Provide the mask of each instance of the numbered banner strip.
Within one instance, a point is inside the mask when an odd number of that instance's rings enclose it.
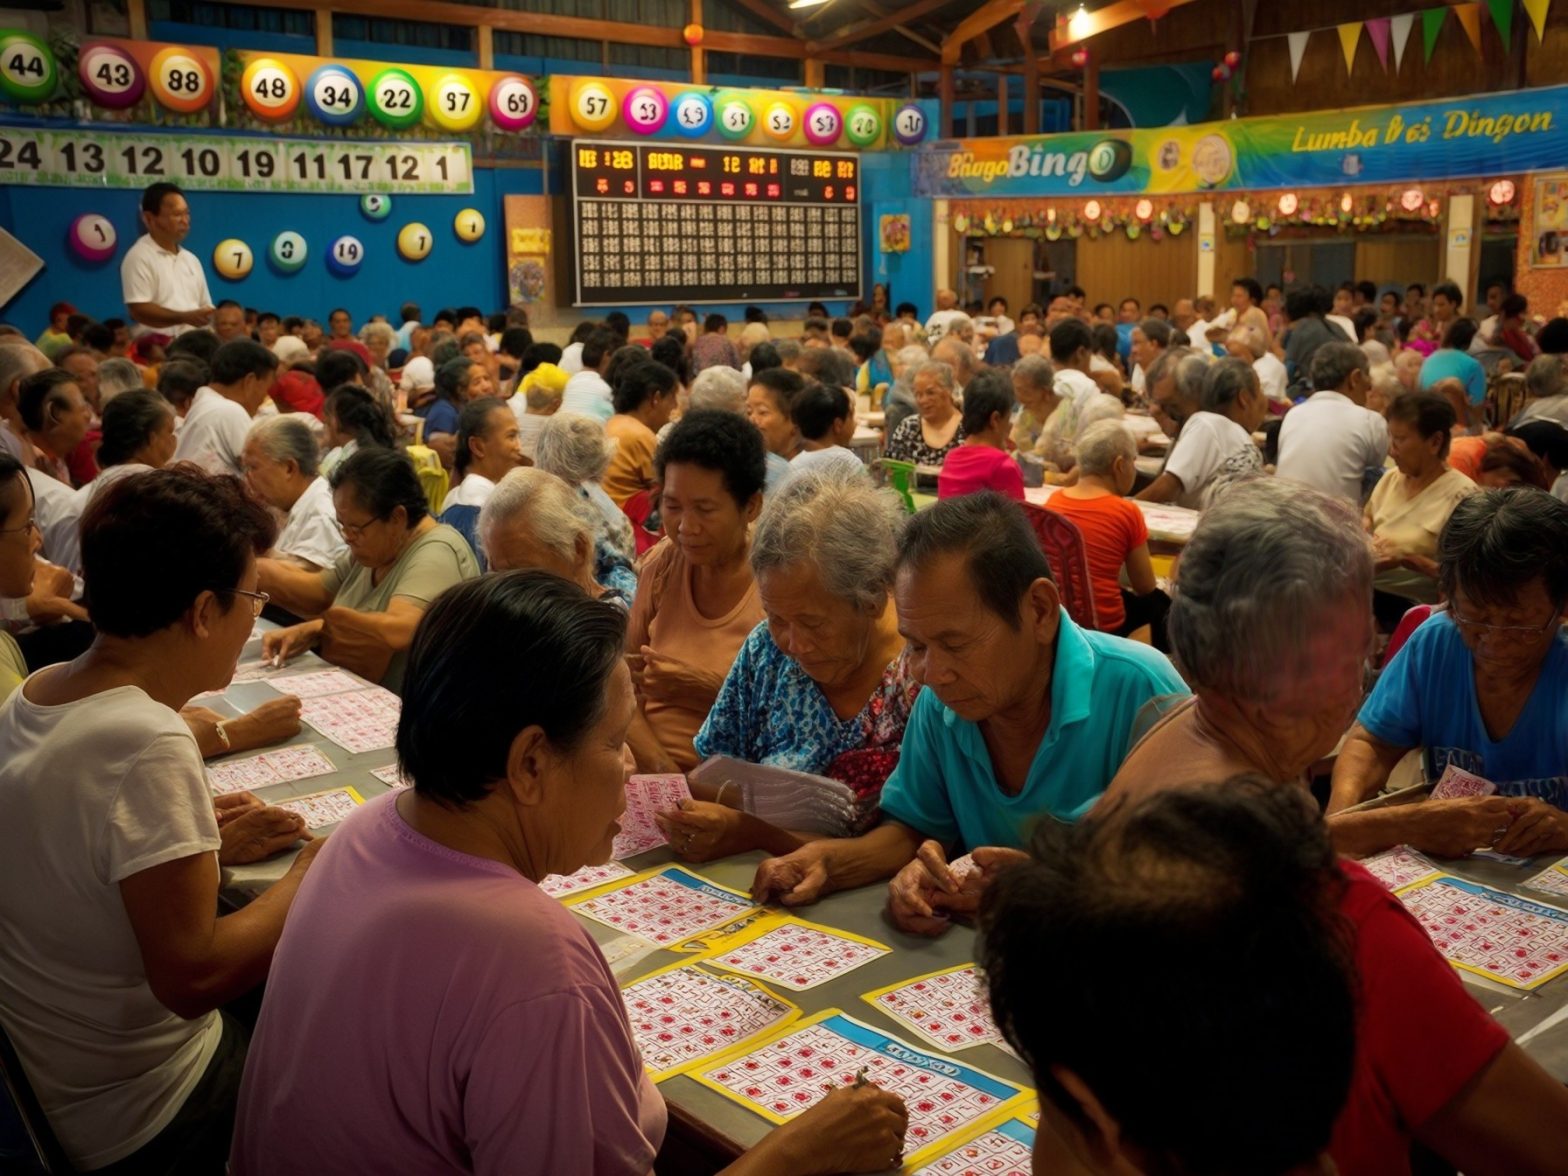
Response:
[[[471,194],[474,190],[470,145],[459,143],[412,143],[390,144],[214,136],[112,134],[101,129],[64,131],[0,127],[0,184],[140,189],[158,180],[169,180],[189,189],[308,194],[337,193]]]

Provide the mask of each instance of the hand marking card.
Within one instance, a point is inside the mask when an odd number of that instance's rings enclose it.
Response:
[[[942,1154],[914,1172],[911,1176],[1031,1176],[1035,1130],[1025,1122],[1010,1118]]]
[[[622,994],[632,1029],[647,1067],[657,1081],[715,1057],[796,1018],[797,1008],[745,977],[717,976],[685,962],[653,973],[623,986]]]
[[[614,839],[612,859],[622,860],[666,844],[666,837],[653,818],[659,812],[678,808],[681,801],[691,797],[685,777],[679,774],[664,775],[632,775],[626,783],[626,809],[620,819],[621,832]]]
[[[962,887],[965,881],[981,869],[978,865],[971,854],[966,854],[948,864],[949,872],[956,884]]]
[[[1397,846],[1391,849],[1364,859],[1359,863],[1370,872],[1391,892],[1440,875],[1443,871],[1423,855],[1407,846]]]
[[[1001,1045],[1004,1038],[992,1019],[983,979],[975,965],[970,964],[920,977],[866,994],[863,999],[941,1050],[950,1051],[982,1044]]]
[[[365,686],[364,682],[341,670],[326,670],[270,678],[267,683],[273,689],[282,694],[297,696],[302,699],[361,690]]]
[[[1440,952],[1456,967],[1514,988],[1531,990],[1568,971],[1568,913],[1454,878],[1441,877],[1405,888],[1397,896],[1425,928]]]
[[[825,1088],[853,1084],[863,1071],[865,1080],[902,1097],[908,1111],[907,1158],[911,1163],[927,1159],[988,1117],[1022,1104],[1030,1095],[1023,1088],[976,1069],[948,1059],[929,1055],[833,1009],[769,1037],[763,1044],[740,1047],[719,1061],[690,1071],[690,1076],[777,1124],[787,1121],[825,1097]]]
[[[1473,796],[1482,797],[1493,795],[1497,790],[1496,784],[1483,778],[1449,764],[1433,789],[1430,798],[1434,800],[1442,800]]]
[[[345,693],[302,699],[302,719],[328,739],[352,753],[382,750],[394,746],[400,706],[397,696],[378,687]]]
[[[1522,887],[1544,894],[1555,896],[1559,899],[1568,898],[1568,857],[1551,865],[1522,883]]]
[[[259,658],[237,662],[230,684],[266,680],[281,672],[283,668]]]
[[[796,991],[807,990],[891,953],[890,947],[848,933],[783,916],[772,916],[756,923],[704,957],[704,962],[771,982]]]
[[[616,862],[612,861],[601,865],[588,865],[569,876],[551,875],[539,883],[540,889],[550,896],[558,899],[574,893],[595,888],[610,882],[634,876],[634,871]]]
[[[570,903],[577,913],[625,933],[636,935],[673,950],[682,950],[680,945],[712,929],[737,921],[756,909],[749,896],[719,886],[678,867],[667,867],[626,884]]]
[[[316,830],[342,821],[364,802],[358,791],[350,787],[345,787],[279,802],[276,807],[298,814],[305,820],[307,828]]]
[[[412,786],[412,782],[404,778],[398,765],[394,763],[371,771],[371,775],[395,791],[407,788]]]
[[[207,767],[209,787],[216,796],[324,775],[336,771],[336,766],[318,749],[311,745],[282,748],[242,759],[220,761]]]

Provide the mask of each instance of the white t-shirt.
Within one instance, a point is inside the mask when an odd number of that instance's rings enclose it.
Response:
[[[1183,491],[1176,501],[1180,506],[1201,511],[1208,508],[1234,481],[1262,470],[1262,456],[1253,438],[1230,418],[1216,413],[1201,411],[1186,419],[1164,469],[1181,480]]]
[[[172,311],[189,311],[214,306],[200,260],[184,247],[171,252],[158,245],[149,234],[143,234],[127,251],[121,266],[122,297],[127,306],[134,303],[152,303]],[[192,329],[188,324],[177,324],[156,329],[172,336]]]
[[[252,422],[251,418],[239,404],[224,397],[210,387],[204,386],[196,392],[177,433],[177,443],[173,461],[192,461],[209,473],[241,474],[243,470],[241,457]]]
[[[1336,324],[1341,328],[1347,341],[1356,342],[1359,337],[1354,323],[1349,317],[1335,314],[1324,315],[1326,321]]]
[[[1356,404],[1340,392],[1319,391],[1284,415],[1279,435],[1278,476],[1303,482],[1360,507],[1365,470],[1382,466],[1388,454],[1389,436],[1386,421],[1378,414]]]
[[[318,569],[332,566],[346,549],[346,544],[336,526],[336,514],[331,489],[325,477],[317,476],[292,506],[274,547],[274,553],[308,563]]]
[[[0,451],[9,454],[25,467],[31,465],[31,445],[16,434],[11,428],[8,422],[0,420]]]
[[[951,322],[965,313],[958,309],[936,310],[928,319],[925,325],[928,343],[933,345],[944,336]]]
[[[415,393],[428,390],[434,387],[434,368],[432,360],[424,356],[415,356],[406,362],[401,372],[400,381],[400,389],[406,393]]]
[[[572,412],[595,417],[602,422],[608,422],[614,411],[610,386],[595,370],[585,369],[570,377],[563,391],[561,411]]]
[[[531,461],[535,459],[538,438],[545,423],[550,419],[549,415],[533,414],[527,411],[526,394],[519,392],[509,398],[508,403],[516,417],[519,429],[519,437],[522,453]]]
[[[446,495],[443,508],[460,505],[467,506],[482,507],[496,488],[496,483],[483,475],[471,472],[466,475],[461,483]]]
[[[558,366],[569,375],[575,375],[583,370],[581,356],[584,345],[580,342],[573,342],[564,347],[561,359]]]
[[[100,1168],[137,1150],[167,1125],[195,1087],[218,1045],[222,1027],[216,1011],[188,1021],[168,1010],[152,993],[118,883],[161,864],[218,850],[220,840],[199,752],[183,719],[136,687],[121,687],[56,707],[28,702],[25,683],[0,708],[0,928],[0,1016],[64,1151],[79,1169]]]
[[[1258,377],[1262,391],[1267,399],[1276,402],[1284,402],[1290,399],[1287,394],[1288,376],[1285,364],[1272,353],[1267,352],[1252,364],[1253,368]]]
[[[35,519],[43,535],[43,556],[50,562],[77,574],[80,564],[80,543],[79,526],[81,514],[77,491],[45,473],[29,467],[26,471],[33,493]]]

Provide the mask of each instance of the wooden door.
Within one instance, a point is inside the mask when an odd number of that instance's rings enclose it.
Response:
[[[985,284],[985,296],[987,301],[999,295],[1007,299],[1010,314],[1015,320],[1021,308],[1033,300],[1035,260],[1035,241],[1027,238],[995,237],[985,240],[986,263],[995,267]]]

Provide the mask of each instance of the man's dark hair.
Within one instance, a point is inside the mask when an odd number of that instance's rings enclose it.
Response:
[[[1360,294],[1365,303],[1376,303],[1378,299],[1377,285],[1369,280],[1362,280],[1355,283],[1354,290]]]
[[[362,359],[354,352],[345,348],[327,348],[322,351],[316,363],[316,373],[319,385],[323,388],[330,388],[360,380],[367,374],[367,369]]]
[[[769,320],[767,313],[760,307],[748,304],[743,311],[744,322],[748,324],[753,323],[767,324]]]
[[[764,371],[782,366],[782,359],[776,346],[772,341],[764,341],[753,346],[748,357],[754,376]]]
[[[1233,279],[1232,287],[1244,289],[1254,304],[1261,304],[1264,292],[1257,280],[1251,277],[1240,277]]]
[[[1016,404],[1012,380],[998,369],[986,369],[977,374],[964,389],[962,412],[962,428],[968,437],[987,430],[994,414],[1000,414],[1004,427],[1009,420]]]
[[[901,318],[907,315],[918,317],[918,307],[913,302],[900,302],[895,309],[895,318]]]
[[[63,390],[66,386],[77,386],[77,377],[61,368],[46,368],[25,377],[19,382],[17,393],[17,410],[26,428],[33,432],[43,432],[69,405]]]
[[[1050,330],[1049,337],[1051,358],[1058,364],[1066,364],[1080,349],[1093,350],[1093,337],[1087,324],[1076,318],[1068,318],[1058,323]]]
[[[473,458],[468,446],[475,435],[483,439],[488,436],[488,419],[491,413],[498,409],[505,409],[510,415],[511,409],[501,399],[487,396],[465,403],[459,413],[453,467],[457,480],[465,476]]]
[[[628,315],[620,311],[612,311],[605,315],[604,326],[623,343],[629,336],[630,330],[630,320]]]
[[[682,383],[689,385],[691,381],[690,362],[685,334],[677,328],[667,332],[664,336],[654,341],[647,353],[648,357],[671,369]]]
[[[501,353],[514,359],[521,360],[534,341],[530,329],[523,327],[509,327],[502,331],[499,343],[499,349]]]
[[[672,429],[656,453],[655,462],[658,481],[664,483],[666,470],[670,464],[690,464],[720,473],[726,490],[742,510],[763,488],[766,477],[766,450],[761,433],[750,421],[732,412],[711,409],[688,412]]]
[[[222,344],[215,353],[211,366],[211,379],[216,384],[229,385],[237,383],[248,376],[265,376],[275,372],[278,366],[278,358],[270,349],[250,339],[242,338]]]
[[[196,359],[188,358],[170,358],[160,365],[157,380],[157,391],[172,404],[177,406],[186,404],[200,388],[208,383],[210,372],[206,364]]]
[[[1454,600],[1458,591],[1475,604],[1507,607],[1515,603],[1523,586],[1540,577],[1549,598],[1559,610],[1568,599],[1568,505],[1538,487],[1516,487],[1482,490],[1459,500],[1437,541],[1438,581],[1446,599]]]
[[[851,319],[843,317],[833,319],[830,325],[830,333],[832,337],[849,340],[854,331],[854,325]]]
[[[124,464],[149,443],[158,429],[173,410],[168,400],[156,392],[139,388],[118,394],[103,407],[101,425],[102,439],[97,452],[97,460],[101,468]]]
[[[400,317],[403,322],[418,322],[421,317],[421,310],[418,304],[410,302],[404,302],[400,308]]]
[[[1442,348],[1467,352],[1479,329],[1475,320],[1467,317],[1459,317],[1451,322],[1441,344]]]
[[[727,331],[728,323],[726,318],[722,313],[712,312],[705,316],[703,322],[703,329],[705,333],[723,333]]]
[[[161,181],[149,185],[142,193],[140,205],[142,212],[154,216],[160,215],[164,199],[170,194],[183,195],[183,190],[177,185],[171,182]]]
[[[95,322],[87,325],[81,333],[81,343],[83,347],[100,352],[106,352],[114,345],[114,330],[106,324]],[[56,356],[57,364],[60,356]]]
[[[274,312],[268,311],[262,311],[257,318],[257,326],[270,322],[281,322],[279,315]]]
[[[790,418],[803,437],[814,442],[826,439],[838,422],[847,419],[854,411],[847,392],[841,387],[827,385],[811,379],[792,399],[790,405]]]
[[[1446,298],[1456,309],[1463,304],[1463,294],[1458,285],[1452,281],[1445,280],[1434,285],[1431,292],[1434,299],[1440,295]]]
[[[766,390],[785,415],[789,415],[793,399],[805,387],[806,375],[781,367],[777,367],[754,372],[747,384],[748,388],[759,386]]]
[[[993,490],[945,499],[911,517],[900,539],[898,568],[918,574],[940,555],[963,554],[970,581],[980,602],[1015,631],[1022,627],[1021,601],[1033,583],[1039,579],[1054,580],[1050,566],[1019,504]]]
[[[1285,294],[1285,314],[1288,321],[1297,322],[1323,313],[1323,302],[1326,292],[1321,287],[1309,284],[1293,285]]]
[[[678,383],[675,373],[661,363],[645,358],[641,362],[629,365],[621,374],[619,381],[612,385],[612,402],[616,413],[629,414],[635,412],[657,394],[673,394],[676,390]]]
[[[584,370],[597,370],[607,355],[619,346],[619,339],[609,330],[600,328],[592,330],[582,345],[581,360]]]
[[[562,357],[562,347],[552,343],[535,341],[526,349],[521,357],[521,369],[524,374],[529,373],[545,363],[559,365]]]
[[[203,328],[184,332],[172,340],[165,348],[165,359],[192,358],[209,367],[222,342],[212,330]]]

